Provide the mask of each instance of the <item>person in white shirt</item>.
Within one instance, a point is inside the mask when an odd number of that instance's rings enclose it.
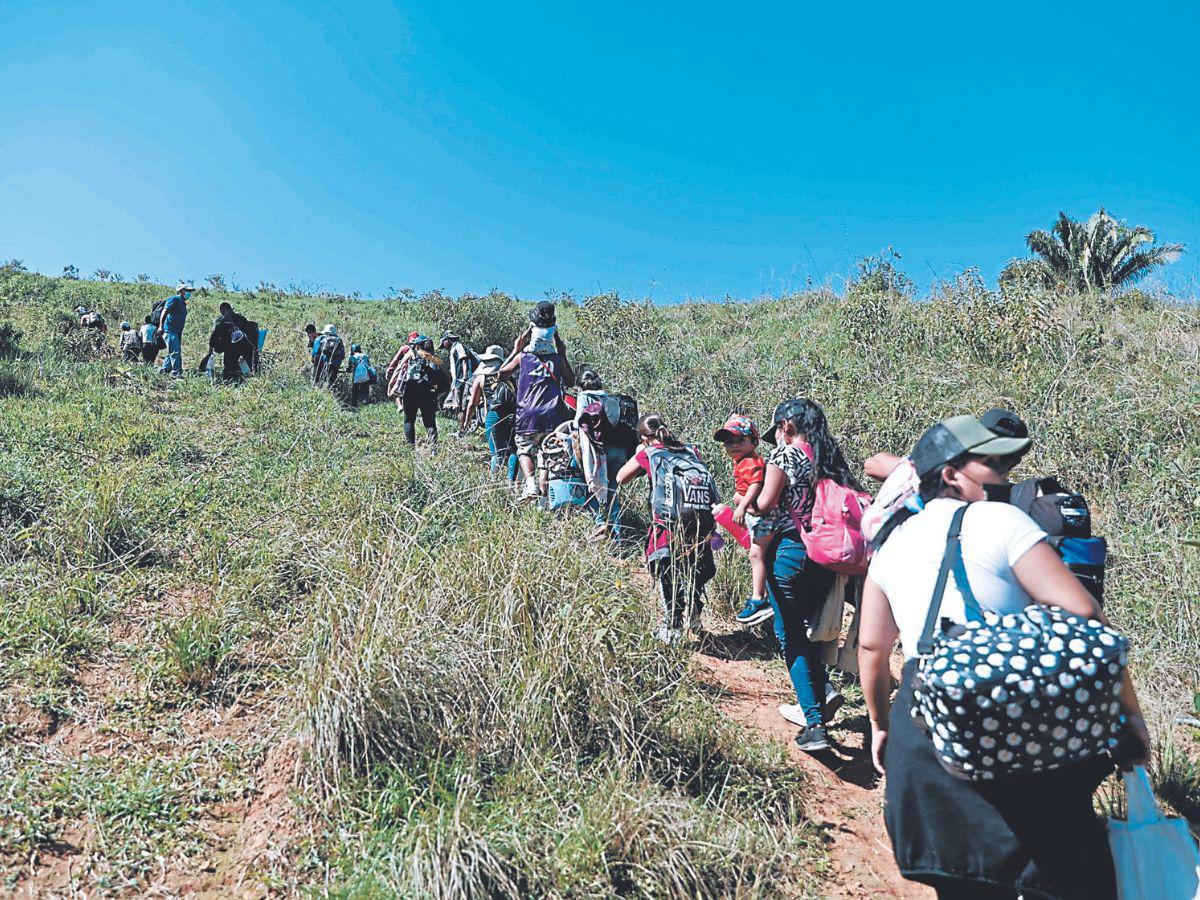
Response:
[[[913,680],[919,661],[918,648],[955,511],[970,504],[962,520],[960,544],[965,581],[980,607],[1000,613],[1018,612],[1031,603],[1054,605],[1081,616],[1106,621],[1097,603],[1044,540],[1045,535],[1027,514],[1005,503],[986,502],[985,485],[1000,484],[1030,446],[1030,439],[997,435],[972,416],[955,416],[926,430],[909,457],[921,482],[917,508],[899,511],[880,528],[862,597],[859,658],[861,680],[871,722],[873,763],[887,777],[885,815],[899,869],[904,876],[936,887],[939,898],[1015,898],[1019,895],[1071,898],[1115,898],[1115,879],[1103,823],[1093,813],[1092,794],[1114,766],[1109,756],[1094,757],[1037,774],[1009,775],[986,783],[952,777],[937,760],[931,739],[911,719]],[[1138,763],[1149,755],[1149,740],[1131,681],[1126,676],[1120,701],[1129,725],[1121,765]],[[941,611],[942,618],[962,625],[969,617],[955,579],[947,580]],[[905,656],[901,687],[892,704],[889,657],[898,636]]]

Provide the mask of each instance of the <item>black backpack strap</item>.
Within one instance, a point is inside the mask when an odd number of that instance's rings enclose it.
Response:
[[[959,542],[962,524],[968,504],[963,504],[953,515],[946,539],[946,545],[923,630],[917,648],[918,656],[928,656],[933,650],[933,633],[942,605],[947,580],[956,561],[960,557]]]

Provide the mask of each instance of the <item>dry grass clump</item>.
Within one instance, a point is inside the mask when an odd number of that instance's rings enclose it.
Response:
[[[372,861],[356,881],[412,896],[600,896],[631,892],[662,896],[763,895],[772,879],[790,881],[807,837],[798,803],[798,779],[759,747],[747,746],[695,691],[685,654],[650,639],[644,599],[619,563],[562,535],[560,522],[515,508],[489,484],[478,483],[471,506],[441,496],[382,523],[347,528],[322,590],[311,651],[303,663],[305,725],[312,735],[312,782],[343,816],[346,802],[372,808],[376,835],[363,850]]]

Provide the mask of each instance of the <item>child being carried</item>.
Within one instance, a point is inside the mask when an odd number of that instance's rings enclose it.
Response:
[[[735,617],[740,624],[749,627],[770,619],[775,614],[766,593],[766,555],[776,536],[770,520],[765,521],[758,513],[756,501],[762,490],[765,478],[765,461],[758,455],[759,431],[752,421],[744,415],[732,415],[714,436],[734,463],[733,472],[735,483],[734,506],[731,518],[736,525],[745,527],[749,532],[751,540],[749,547],[752,582],[752,595]]]

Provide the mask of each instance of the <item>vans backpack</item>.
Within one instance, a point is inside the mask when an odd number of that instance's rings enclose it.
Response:
[[[1107,559],[1107,544],[1105,538],[1092,536],[1090,511],[1086,500],[1082,495],[1065,489],[1055,477],[1028,479],[1012,486],[1009,502],[1029,515],[1048,534],[1048,541],[1071,571],[1096,599],[1102,603],[1105,567]]]
[[[654,447],[647,450],[651,483],[650,506],[655,519],[671,527],[706,516],[711,518],[713,505],[719,502],[719,493],[715,480],[708,469],[695,454],[685,449]]]
[[[816,480],[813,490],[813,506],[807,521],[801,521],[793,508],[788,510],[804,544],[809,558],[822,567],[841,574],[860,576],[866,575],[871,546],[862,532],[863,513],[871,506],[871,495],[827,478]],[[811,461],[815,461],[811,449],[806,444],[802,448]]]

